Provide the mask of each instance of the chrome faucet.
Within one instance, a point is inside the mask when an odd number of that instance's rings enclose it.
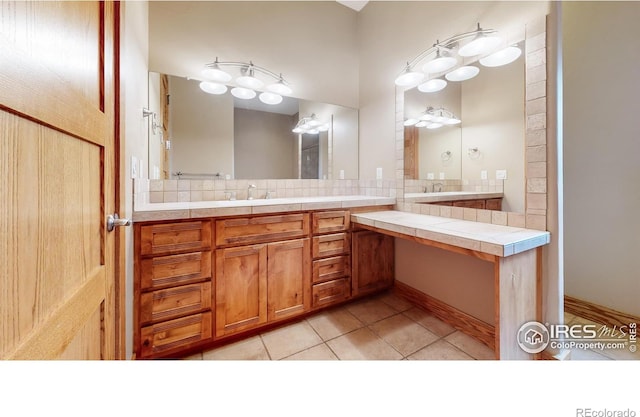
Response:
[[[437,192],[442,192],[443,183],[434,183],[433,186],[433,192]],[[436,185],[438,188],[438,190],[436,191]]]
[[[253,200],[252,191],[252,189],[256,188],[256,185],[254,184],[249,184],[248,187],[248,195],[247,199],[249,200]]]
[[[236,200],[236,192],[234,191],[225,191],[225,198],[230,201],[232,201]]]
[[[272,197],[273,191],[268,190],[265,195],[265,199],[271,199]]]

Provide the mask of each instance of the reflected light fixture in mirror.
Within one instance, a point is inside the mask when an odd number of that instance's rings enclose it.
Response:
[[[438,41],[429,48],[419,54],[405,66],[402,72],[395,80],[395,84],[402,87],[411,87],[417,85],[419,90],[426,93],[437,92],[446,87],[446,81],[441,79],[442,75],[449,81],[456,82],[468,80],[478,75],[480,70],[477,66],[469,65],[460,65],[467,57],[479,57],[481,66],[494,67],[508,64],[518,58],[521,53],[520,49],[514,46],[506,46],[503,39],[497,35],[497,31],[490,29],[482,29],[478,22],[476,30],[452,36],[442,42]],[[423,66],[421,71],[417,71],[413,68],[428,57],[432,57]]]
[[[461,120],[454,115],[454,113],[442,107],[437,109],[429,106],[419,118],[408,118],[404,123],[405,126],[414,126],[419,128],[424,127],[428,129],[436,129],[445,126],[453,126],[461,123]]]
[[[265,68],[256,65],[251,62],[220,62],[217,57],[214,62],[206,65],[200,74],[206,79],[200,83],[200,88],[205,92],[211,94],[225,94],[227,90],[225,83],[229,83],[233,79],[232,75],[220,68],[223,67],[229,67],[239,69],[241,75],[235,78],[233,87],[230,93],[235,97],[241,99],[248,100],[252,99],[258,95],[256,91],[265,88],[265,82],[257,77],[255,73],[260,73],[276,80],[266,86],[266,90],[259,94],[259,100],[265,104],[276,105],[283,101],[283,95],[290,95],[293,91],[281,74],[277,74]]]
[[[316,115],[312,114],[311,116],[301,118],[296,125],[292,130],[292,132],[300,134],[317,134],[321,132],[329,131],[329,124],[318,120]]]

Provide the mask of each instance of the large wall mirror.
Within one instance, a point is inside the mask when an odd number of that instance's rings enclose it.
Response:
[[[287,97],[279,105],[266,105],[257,99],[243,100],[234,97],[228,92],[221,95],[207,94],[200,89],[198,80],[155,73],[149,73],[149,110],[151,119],[149,137],[149,178],[154,179],[358,179],[358,110],[347,107]],[[292,131],[299,120],[313,115],[325,128],[317,133],[298,134]]]
[[[412,126],[415,144],[413,148],[405,148],[405,179],[422,180],[460,180],[461,184],[484,181],[496,182],[497,171],[506,171],[506,178],[503,183],[503,194],[502,211],[525,213],[525,52],[515,61],[505,66],[490,68],[480,67],[480,73],[474,78],[460,82],[450,82],[445,89],[434,93],[424,93],[415,88],[405,91],[404,114],[405,119],[420,118],[428,108],[443,108],[455,115],[462,123],[442,126],[436,129]],[[524,52],[525,44],[523,40],[518,45]]]

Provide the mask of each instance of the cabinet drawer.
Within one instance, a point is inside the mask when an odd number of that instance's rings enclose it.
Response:
[[[343,254],[350,252],[350,240],[348,232],[313,237],[312,249],[313,257],[318,258]]]
[[[205,282],[203,283],[193,284],[149,292],[141,294],[140,317],[141,323],[147,323],[173,319],[178,317],[196,313],[211,308],[211,282]]]
[[[350,256],[346,255],[344,256],[340,256],[324,259],[313,261],[313,267],[312,282],[317,283],[339,278],[350,276]]]
[[[212,332],[212,316],[211,312],[206,312],[152,325],[142,328],[141,335],[141,357],[149,357],[174,349],[182,347],[211,338]]]
[[[200,221],[150,225],[145,225],[141,226],[141,255],[151,255],[173,253],[187,251],[196,251],[211,248],[211,221]]]
[[[161,256],[140,260],[141,290],[153,289],[171,286],[175,286],[211,278],[211,251],[206,251],[175,255]]]
[[[489,199],[485,200],[485,209],[490,210],[494,210],[501,211],[502,200],[501,198],[497,198],[495,199]]]
[[[347,210],[339,210],[335,211],[330,211],[313,213],[313,233],[316,234],[344,231],[348,230],[350,225],[350,212]]]
[[[248,244],[261,243],[307,236],[309,232],[309,214],[308,213],[297,214],[242,218],[222,220],[216,221],[216,244],[220,246],[229,245]]]
[[[312,305],[314,308],[323,306],[346,300],[350,295],[350,282],[349,278],[343,278],[313,285],[312,292]]]

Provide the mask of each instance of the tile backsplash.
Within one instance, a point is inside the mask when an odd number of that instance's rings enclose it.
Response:
[[[320,196],[361,195],[396,198],[396,180],[326,180],[304,179],[260,180],[160,180],[134,179],[134,200],[136,204],[227,200],[233,197],[238,200],[247,200],[250,185],[256,185],[250,190],[254,199],[264,199],[268,191],[271,198],[311,197]]]

